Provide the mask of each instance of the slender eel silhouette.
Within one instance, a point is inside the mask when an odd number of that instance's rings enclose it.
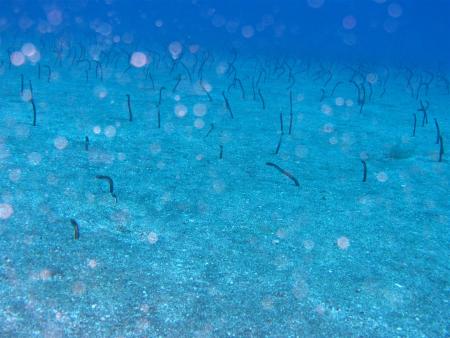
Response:
[[[296,186],[299,186],[299,183],[297,179],[290,173],[283,169],[277,165],[273,163],[269,162],[267,162],[266,165],[270,166],[275,168],[283,174],[292,180]]]

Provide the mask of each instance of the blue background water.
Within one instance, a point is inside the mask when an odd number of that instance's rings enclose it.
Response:
[[[101,19],[113,25],[115,33],[132,32],[140,40],[164,39],[168,42],[172,39],[219,46],[245,45],[251,50],[256,47],[259,54],[270,54],[315,55],[332,59],[338,57],[360,57],[373,60],[385,59],[400,62],[406,60],[412,63],[421,61],[436,62],[445,62],[450,55],[448,36],[450,32],[450,3],[445,0],[412,0],[408,1],[374,0],[291,0],[273,1],[269,0],[251,1],[230,0],[226,1],[184,0],[160,1],[156,0],[66,1],[26,1],[2,0],[2,17],[7,19],[10,26],[15,27],[19,18],[24,16],[36,21],[45,20],[47,11],[54,7],[60,8],[64,13],[63,28],[74,32],[81,28],[86,28],[90,19]],[[241,26],[252,25],[258,32],[250,39],[241,38]],[[356,28],[349,30],[344,29],[342,21],[347,16],[353,16],[356,20]],[[74,25],[77,15],[85,19],[84,24]],[[163,20],[162,28],[156,28],[154,24],[156,20]],[[238,24],[234,29],[226,27],[229,22]],[[389,14],[390,6],[394,6],[393,13]]]
[[[359,0],[232,1],[52,1],[0,0],[0,337],[160,337],[449,337],[450,262],[450,173],[448,165],[450,78],[449,74],[450,1]],[[106,181],[97,177],[106,174],[114,180],[114,196]],[[75,235],[72,219],[79,225],[79,239]],[[181,45],[182,56],[169,53]],[[36,109],[37,126],[32,126],[34,104]],[[298,179],[298,187],[283,171]]]

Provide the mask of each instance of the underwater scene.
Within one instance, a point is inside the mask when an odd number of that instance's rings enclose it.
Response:
[[[450,337],[450,1],[441,0],[0,0],[0,337]]]

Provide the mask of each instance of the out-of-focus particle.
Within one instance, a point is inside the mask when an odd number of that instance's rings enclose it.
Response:
[[[4,219],[3,220],[10,218],[14,212],[14,211],[11,205],[7,203],[1,203],[0,206],[0,219]]]

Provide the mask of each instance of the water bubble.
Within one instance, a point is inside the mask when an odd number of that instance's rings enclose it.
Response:
[[[351,46],[355,45],[357,42],[357,36],[355,34],[351,33],[347,33],[343,34],[343,41],[346,45]]]
[[[208,92],[209,93],[211,92],[213,88],[211,84],[210,83],[206,81],[202,81],[201,83],[203,87],[204,91]]]
[[[303,243],[304,248],[308,251],[310,251],[314,248],[315,244],[314,241],[310,240],[304,240]]]
[[[172,56],[173,59],[177,59],[180,55],[183,49],[181,43],[177,41],[175,41],[169,44],[169,51]]]
[[[42,158],[42,156],[37,152],[31,152],[27,157],[30,164],[33,165],[37,165],[41,162]]]
[[[225,28],[229,33],[235,33],[238,29],[240,24],[239,21],[231,20],[227,22]]]
[[[194,115],[198,117],[204,117],[202,116],[206,115],[207,110],[207,106],[205,104],[201,103],[198,103],[193,106]]]
[[[286,229],[282,228],[281,228],[276,231],[276,236],[281,239],[285,239],[287,236],[287,234]]]
[[[36,53],[37,51],[36,47],[31,43],[26,43],[22,46],[21,51],[26,57],[30,57]]]
[[[309,287],[307,283],[307,282],[302,279],[299,279],[294,282],[294,284],[292,290],[294,297],[298,299],[302,299],[307,296],[307,295],[309,291]]]
[[[104,132],[105,136],[109,138],[113,138],[116,134],[116,128],[114,126],[110,125],[106,127],[105,126]]]
[[[155,232],[151,232],[147,235],[147,239],[150,244],[155,244],[158,240],[158,236]]]
[[[324,113],[326,115],[331,116],[333,111],[331,106],[330,106],[326,104],[325,104],[323,105],[322,105],[321,109],[322,113]]]
[[[380,172],[376,174],[376,177],[378,181],[383,183],[387,181],[388,179],[388,175],[384,172]]]
[[[189,46],[189,50],[191,54],[195,54],[196,53],[199,51],[200,47],[198,44],[193,44]]]
[[[324,315],[325,313],[325,309],[323,305],[320,304],[316,306],[314,311],[320,315]]]
[[[303,145],[297,145],[295,149],[295,155],[300,158],[306,158],[308,155],[309,151],[307,147]]]
[[[112,26],[110,24],[106,23],[103,23],[98,27],[97,32],[104,36],[109,36],[112,32]]]
[[[79,281],[77,282],[75,282],[72,288],[73,295],[74,294],[78,296],[82,296],[86,291],[86,286],[83,282]]]
[[[399,4],[395,3],[391,3],[388,7],[388,13],[390,17],[396,18],[400,17],[403,13],[403,9],[402,8]]]
[[[272,298],[268,296],[262,299],[261,304],[264,310],[272,310],[274,307],[274,302]]]
[[[145,312],[143,313],[148,313],[150,309],[150,306],[147,304],[142,304],[140,307],[140,311]]]
[[[68,143],[68,141],[66,137],[62,136],[57,136],[54,140],[54,145],[58,150],[62,150],[67,147]]]
[[[161,145],[158,143],[152,143],[150,146],[150,151],[152,155],[156,155],[160,153],[161,151]]]
[[[342,24],[345,29],[350,30],[355,28],[357,24],[356,18],[354,16],[350,15],[346,16],[345,16],[342,21]]]
[[[212,21],[212,25],[217,28],[219,28],[225,25],[226,21],[226,19],[221,15],[217,15],[217,14],[213,16]]]
[[[219,75],[223,75],[228,69],[228,65],[224,62],[222,62],[218,64],[216,68],[216,73]]]
[[[57,185],[59,181],[57,176],[51,173],[47,176],[47,183],[50,185],[56,186]]]
[[[175,125],[173,123],[169,122],[167,123],[165,123],[163,127],[165,133],[169,135],[173,134],[175,130]]]
[[[47,269],[40,270],[35,276],[35,278],[43,281],[47,281],[51,279],[53,275],[53,272],[50,270],[46,268]]]
[[[34,23],[30,18],[26,17],[21,17],[19,20],[19,26],[22,30],[26,30],[30,28],[33,24]]]
[[[397,31],[398,27],[398,22],[392,18],[388,18],[384,23],[383,26],[384,30],[389,33],[394,33]]]
[[[366,151],[362,151],[360,154],[360,159],[363,160],[367,160],[369,157],[368,153]]]
[[[317,8],[315,9],[322,7],[324,4],[325,0],[308,0],[307,2],[310,7],[313,8]]]
[[[14,51],[16,52],[11,53],[10,58],[11,64],[13,64],[15,66],[20,66],[24,64],[25,62],[25,56],[22,52],[18,51]]]
[[[38,27],[37,26],[38,31],[42,34],[50,33],[52,31],[52,27],[51,26],[48,22],[44,21],[40,21],[42,22],[39,22]]]
[[[331,123],[326,123],[323,127],[323,131],[326,133],[332,133],[334,130],[334,125]]]
[[[164,203],[164,204],[169,202],[172,201],[172,196],[171,192],[167,191],[165,192],[164,192],[160,199],[161,199],[162,203]]]
[[[367,74],[366,78],[367,82],[372,83],[370,84],[374,84],[376,83],[378,79],[378,75],[375,73],[370,73],[368,74]]]
[[[28,60],[32,63],[34,64],[40,61],[41,59],[41,55],[39,51],[37,49],[36,52],[29,56],[28,55]]]
[[[345,103],[345,99],[341,97],[337,97],[335,100],[336,107],[337,106],[343,106]]]
[[[26,125],[17,125],[15,129],[16,136],[19,138],[23,138],[24,139],[28,138],[28,137],[30,133],[30,127]],[[0,157],[1,159],[1,154]]]
[[[9,172],[9,179],[13,182],[18,182],[20,180],[21,176],[21,169],[17,168],[18,169],[14,169]]]
[[[185,117],[188,111],[186,106],[182,104],[177,104],[175,107],[175,113],[177,117],[181,118]]]
[[[0,219],[6,219],[10,218],[14,211],[11,205],[7,203],[1,203],[0,206]]]
[[[61,24],[63,19],[62,13],[61,11],[57,9],[53,9],[47,13],[47,19],[50,24],[54,26],[57,26]]]
[[[213,182],[213,188],[216,193],[222,193],[224,191],[225,187],[225,182],[222,180],[218,179]]]
[[[199,118],[197,118],[196,120],[195,118],[194,124],[195,128],[200,129],[202,129],[205,125],[205,123],[203,119]]]
[[[23,101],[27,102],[31,100],[32,96],[32,94],[31,90],[27,89],[24,89],[24,90],[21,97]]]
[[[134,67],[139,68],[143,67],[144,66],[148,63],[148,59],[146,55],[142,52],[134,52],[131,57],[130,62]]]
[[[126,44],[131,44],[133,42],[134,38],[133,34],[129,33],[124,33],[122,36],[121,40]]]
[[[245,38],[249,38],[253,37],[255,31],[253,27],[254,26],[249,25],[245,25],[247,26],[243,26],[241,30],[242,36]]]
[[[349,248],[350,243],[348,238],[344,236],[337,238],[337,244],[340,249],[345,250]]]
[[[106,88],[102,86],[98,86],[94,88],[94,95],[96,95],[99,99],[103,99],[107,97],[108,96],[108,92]]]
[[[101,127],[99,126],[94,126],[93,129],[93,133],[97,135],[101,133]]]

